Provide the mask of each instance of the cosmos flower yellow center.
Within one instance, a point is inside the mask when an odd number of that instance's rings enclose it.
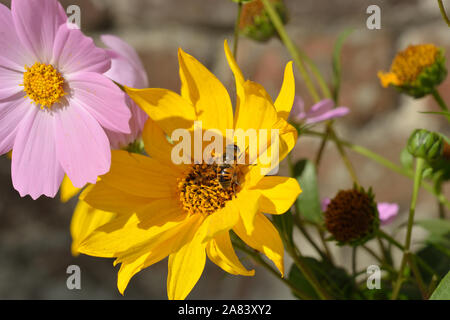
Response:
[[[411,45],[406,49],[397,54],[392,64],[390,72],[386,73],[381,72],[378,74],[383,86],[386,87],[390,84],[397,85],[402,85],[414,82],[424,69],[434,64],[437,56],[439,52],[439,48],[432,44],[424,44],[422,45]]]
[[[55,103],[60,102],[61,97],[65,96],[64,87],[64,79],[62,76],[52,65],[37,62],[31,67],[25,66],[25,70],[23,77],[23,85],[26,96],[41,106],[41,108],[45,107],[50,108]]]
[[[232,179],[232,176],[224,176],[226,183],[221,179],[222,169],[218,164],[194,164],[185,177],[179,180],[178,187],[179,197],[182,208],[189,214],[211,214],[225,206],[227,201],[231,200],[235,195],[238,186],[233,186],[233,182],[227,179]],[[238,170],[235,175],[239,175]]]

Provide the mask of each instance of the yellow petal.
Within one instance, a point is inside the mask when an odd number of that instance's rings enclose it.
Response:
[[[232,229],[239,219],[239,210],[236,206],[234,201],[232,200],[226,203],[225,207],[222,208],[206,217],[201,227],[199,232],[203,237],[202,241],[206,242],[218,234]]]
[[[154,198],[160,198],[171,197],[176,189],[177,182],[180,172],[173,170],[173,166],[167,166],[154,159],[138,154],[120,150],[113,150],[112,155],[110,172],[101,177],[101,181],[108,185],[125,192],[136,196]]]
[[[250,167],[244,178],[243,187],[250,188],[257,184],[266,174],[277,174],[274,171],[279,164],[288,154],[294,147],[297,141],[297,132],[295,128],[289,124],[283,118],[278,118],[277,122],[273,125],[272,129],[277,130],[279,135],[278,144],[278,151],[276,148],[277,146],[275,142],[271,140],[269,134],[266,144],[267,148],[265,149],[259,150],[258,158],[255,165]],[[262,139],[260,135],[258,139]]]
[[[182,85],[182,96],[190,100],[196,111],[197,118],[202,121],[203,128],[210,129],[219,129],[224,137],[226,133],[226,129],[231,129],[233,126],[233,113],[230,99],[227,91],[220,81],[205,67],[197,60],[179,48],[178,55],[180,70],[180,77]]]
[[[236,124],[240,110],[241,106],[245,103],[245,95],[244,84],[245,80],[241,71],[232,54],[228,45],[227,40],[224,40],[224,47],[227,60],[235,78],[236,94],[236,105],[234,123],[236,128]]]
[[[188,129],[192,127],[197,117],[194,108],[190,102],[174,92],[166,89],[155,88],[143,89],[137,89],[125,87],[126,91],[133,100],[163,129],[166,134],[170,137],[174,130],[182,128]]]
[[[286,120],[287,120],[294,102],[295,92],[295,81],[293,71],[292,61],[286,65],[283,83],[279,94],[274,104],[275,107],[278,113],[278,116]]]
[[[171,229],[166,230],[153,240],[132,248],[119,254],[114,264],[115,265],[119,263],[122,264],[118,274],[118,279],[117,283],[120,293],[123,294],[131,278],[138,272],[160,261],[182,247],[181,243],[184,245],[190,241],[191,241],[197,230],[198,226],[202,219],[199,215],[188,218],[183,222]],[[180,237],[182,238],[184,242],[180,242]]]
[[[152,199],[133,195],[105,184],[103,181],[99,181],[91,188],[86,190],[80,195],[80,199],[84,201],[94,208],[110,212],[121,213],[133,213],[140,207],[146,206]]]
[[[79,188],[74,187],[67,175],[65,175],[60,188],[60,198],[63,203],[67,202],[68,201],[80,192],[81,189]]]
[[[166,135],[162,129],[150,118],[146,122],[143,131],[142,136],[144,143],[145,150],[149,156],[158,160],[163,163],[172,163],[171,158],[172,144],[168,140]]]
[[[149,218],[149,212],[129,215],[125,214],[120,215],[107,224],[99,228],[90,235],[80,246],[80,252],[94,256],[109,257],[115,257],[121,252],[128,251],[134,247],[141,246],[145,243],[150,242],[164,232],[175,227],[184,221],[185,216],[180,209],[173,205],[173,201],[168,200],[158,200],[153,205],[151,210],[152,214]],[[146,219],[152,220],[150,223]]]
[[[170,255],[168,265],[167,290],[168,298],[171,300],[181,300],[185,299],[197,282],[203,272],[206,260],[205,245],[199,238],[194,238],[191,242],[182,247],[179,251]]]
[[[242,129],[245,131],[249,129],[271,129],[278,119],[277,112],[269,96],[265,90],[260,84],[247,80],[244,84],[244,89],[245,99],[244,103],[240,108],[236,121],[235,129]]]
[[[239,210],[240,218],[243,224],[248,235],[252,234],[254,227],[254,220],[256,215],[259,211],[259,202],[260,194],[257,192],[249,190],[242,190],[238,195],[236,199],[234,199],[235,203]]]
[[[255,216],[254,223],[255,227],[253,232],[251,235],[247,235],[245,228],[241,220],[233,229],[240,238],[248,245],[254,249],[265,254],[275,265],[284,277],[284,264],[283,260],[284,256],[284,249],[282,241],[277,230],[267,218],[263,214],[259,213]]]
[[[90,206],[84,201],[80,200],[77,205],[73,214],[70,227],[70,230],[72,238],[72,255],[76,256],[80,254],[78,250],[80,243],[84,240],[96,229],[111,221],[116,215],[116,214],[109,212],[98,210]]]
[[[266,176],[261,179],[256,186],[251,188],[261,193],[259,204],[259,207],[262,212],[272,214],[282,214],[289,210],[301,192],[300,187],[296,179],[286,177],[274,176]]]
[[[7,153],[7,157],[10,159],[12,159],[12,151],[10,151]]]
[[[253,270],[248,270],[242,265],[237,256],[231,242],[230,237],[228,232],[224,232],[216,236],[215,238],[208,242],[206,249],[209,259],[225,271],[231,274],[238,275],[249,276],[253,276],[256,272]]]

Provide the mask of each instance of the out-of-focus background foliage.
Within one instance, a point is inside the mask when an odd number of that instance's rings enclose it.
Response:
[[[418,113],[438,109],[431,99],[414,100],[399,95],[392,89],[382,89],[376,75],[378,70],[388,70],[395,53],[410,44],[432,42],[447,49],[447,60],[450,52],[450,30],[441,18],[436,1],[412,0],[285,0],[289,15],[288,32],[295,40],[317,63],[322,72],[330,79],[332,50],[339,33],[349,27],[355,29],[343,48],[343,72],[341,104],[351,108],[351,114],[337,122],[337,131],[344,138],[377,151],[394,162],[399,162],[399,154],[412,130],[418,127],[448,133],[449,129],[444,117]],[[69,225],[76,199],[64,205],[57,199],[22,199],[12,187],[10,176],[10,161],[3,155],[0,159],[0,299],[112,299],[121,297],[116,288],[117,267],[112,266],[113,260],[82,256],[75,258],[71,256]],[[234,96],[233,76],[227,66],[223,50],[223,40],[227,38],[231,45],[237,5],[229,0],[73,0],[62,2],[64,8],[74,3],[81,8],[81,29],[97,41],[99,35],[105,33],[118,35],[136,48],[145,65],[151,86],[179,90],[177,51],[178,46],[195,56],[219,77]],[[188,298],[219,299],[290,299],[291,295],[288,289],[262,268],[256,267],[256,277],[238,277],[227,274],[209,261],[202,277]],[[277,39],[261,44],[242,38],[239,44],[238,61],[246,77],[263,84],[275,98],[281,84],[284,67],[290,56]],[[376,164],[349,151],[363,186],[372,186],[378,201],[399,202],[401,214],[391,228],[404,221],[410,199],[412,184],[408,179],[392,173]],[[166,299],[167,259],[134,276],[126,292],[125,298],[142,299]],[[351,181],[333,145],[329,143],[319,174],[321,197],[333,197],[338,190],[351,187]],[[417,211],[417,217],[437,218],[437,203],[427,192],[421,191]],[[301,138],[294,152],[295,158],[308,157],[313,158],[319,145],[318,139]],[[81,290],[68,290],[66,286],[66,268],[73,263],[81,267]],[[367,7],[375,3],[381,7],[381,30],[366,29]],[[311,105],[300,77],[297,73],[297,92]],[[445,100],[450,103],[450,79],[439,88]],[[343,249],[338,257],[341,265],[349,265],[350,250]],[[363,268],[376,262],[362,253],[358,268]],[[298,237],[298,244],[306,255],[314,252]],[[424,233],[417,228],[413,239],[418,240]],[[10,1],[0,0],[10,7]],[[253,263],[243,260],[248,267]],[[398,239],[404,239],[401,231]]]

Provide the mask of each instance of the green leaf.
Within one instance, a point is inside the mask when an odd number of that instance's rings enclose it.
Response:
[[[415,221],[415,224],[423,228],[429,232],[429,235],[427,239],[427,243],[448,244],[448,240],[447,240],[446,236],[450,234],[450,221],[446,220],[438,219],[428,219],[426,220],[421,220]]]
[[[333,68],[333,98],[336,103],[339,97],[340,86],[341,78],[341,53],[344,42],[346,39],[353,31],[352,29],[347,29],[339,35],[334,47],[332,64]]]
[[[402,165],[404,168],[412,170],[414,166],[414,158],[408,151],[406,147],[402,149],[400,156],[400,161]]]
[[[323,218],[322,213],[317,180],[316,168],[313,162],[306,159],[302,159],[295,164],[294,169],[294,174],[302,189],[302,192],[296,202],[296,205],[299,212],[305,219],[315,223],[321,223]]]
[[[293,220],[292,213],[293,212],[289,211],[281,215],[272,215],[272,219],[277,228],[280,232],[284,241],[286,241],[292,246],[294,246],[293,237]]]
[[[439,115],[450,116],[450,112],[446,111],[438,111],[440,112],[434,111],[429,111],[425,112],[421,112],[419,113],[428,114],[435,114]]]
[[[356,288],[354,281],[347,273],[344,269],[334,266],[328,262],[320,261],[310,257],[303,257],[302,260],[306,265],[314,274],[322,287],[334,297],[332,298],[343,299],[355,298],[354,292]],[[301,291],[318,300],[319,298],[314,289],[309,283],[302,273],[294,263],[291,268],[288,276],[291,283],[292,283]]]
[[[450,272],[447,273],[447,274],[442,280],[431,296],[429,300],[450,300]]]

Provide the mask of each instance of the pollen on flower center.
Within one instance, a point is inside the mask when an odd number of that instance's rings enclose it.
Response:
[[[64,79],[62,76],[52,65],[36,62],[32,67],[25,66],[25,70],[23,77],[23,86],[28,98],[32,100],[43,108],[45,107],[50,108],[55,103],[60,102],[61,97],[67,94],[63,90],[64,83]]]
[[[195,214],[199,213],[204,214],[211,214],[225,206],[227,201],[231,200],[235,194],[232,185],[224,187],[219,178],[220,172],[220,166],[216,164],[195,164],[184,178],[180,179],[178,185],[179,197],[182,208],[189,214]]]
[[[437,54],[439,53],[439,48],[438,48],[432,44],[425,44],[421,45],[411,45],[406,49],[398,53],[393,62],[391,68],[392,73],[396,75],[400,83],[409,83],[415,80],[422,71],[425,68],[432,65],[435,62]]]

